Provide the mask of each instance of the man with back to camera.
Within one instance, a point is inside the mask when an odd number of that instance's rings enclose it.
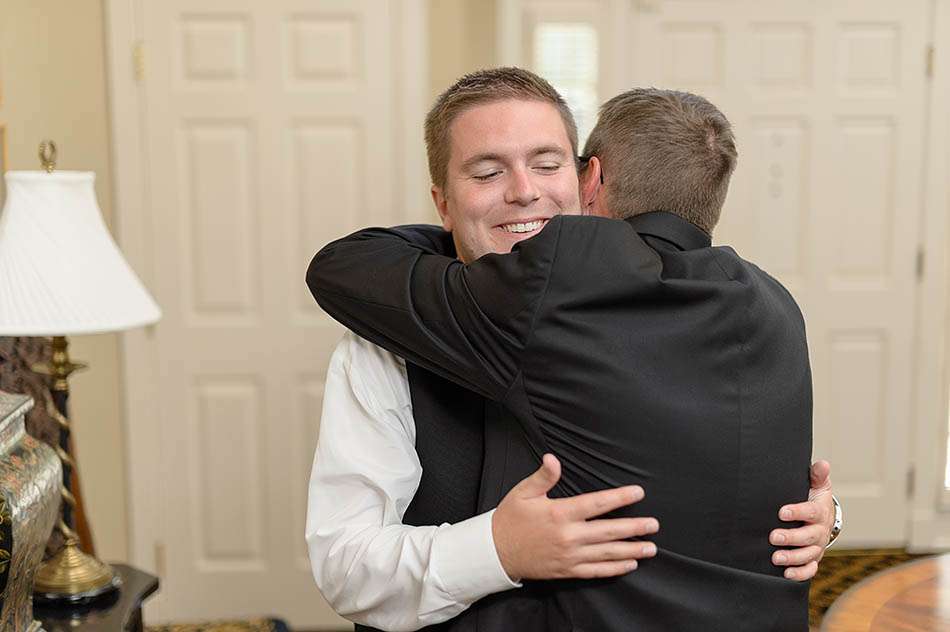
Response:
[[[479,231],[481,227],[477,221],[468,224],[464,224],[469,218],[462,216],[458,218],[461,220],[450,227],[453,228],[453,233],[458,243],[461,236],[463,239],[459,249],[462,256],[463,260],[467,258],[472,253],[470,252],[479,246],[478,239],[483,235]],[[564,165],[563,156],[559,157],[560,163],[556,160],[552,161],[550,160],[551,156],[541,153],[534,157],[538,159],[532,168],[537,170],[532,172],[535,175],[540,178],[550,179],[550,175],[545,172],[547,171],[559,171]],[[562,200],[569,199],[569,195],[563,194],[562,189],[554,192],[550,197],[552,199],[557,199],[560,204],[559,211],[571,212],[570,205],[569,203],[560,203]],[[504,240],[509,238],[508,235],[510,232],[506,230],[507,235],[498,235],[500,244],[499,243],[495,243],[489,246],[485,251],[492,250],[505,250],[505,245]],[[492,114],[488,118],[492,125],[497,125],[499,121],[504,120],[506,115],[505,112],[493,112],[489,107],[489,113]],[[504,559],[503,547],[504,549],[502,542],[498,541],[497,536],[503,535],[497,527],[495,531],[496,539],[495,545],[497,545],[499,552]],[[536,201],[531,200],[523,201],[513,200],[511,204],[515,206],[521,205],[522,207],[527,208]],[[517,226],[512,226],[517,230],[524,230],[529,227],[530,222],[522,222]],[[587,174],[592,173],[592,169],[599,168],[599,163],[592,160],[590,165],[587,170]],[[489,180],[493,178],[498,180],[499,176],[493,172],[492,173],[482,174],[475,174],[481,177],[488,176]],[[463,128],[462,121],[464,114],[459,116],[458,120],[452,124],[459,128]],[[491,244],[494,237],[490,231],[486,231],[488,242]],[[494,516],[496,519],[500,517],[504,508],[504,502],[503,505]],[[476,105],[470,108],[468,112],[477,111],[481,106]],[[566,136],[563,129],[564,127],[558,120],[557,124],[561,126],[561,136]],[[607,181],[607,189],[610,189],[611,180],[608,176]],[[660,501],[655,494],[651,494],[651,498],[656,501]],[[566,161],[570,166],[572,173],[573,171],[573,165],[571,161]],[[510,248],[510,245],[517,239],[507,242],[507,247]],[[817,525],[812,525],[819,530],[823,530],[824,528]],[[432,153],[430,149],[430,167],[432,163]],[[556,451],[560,454],[562,449],[560,446]],[[535,125],[537,122],[537,117],[534,117],[533,122]],[[447,223],[454,218],[447,217]],[[600,489],[604,485],[597,485],[596,488]],[[512,136],[511,130],[505,134]],[[445,211],[445,207],[440,207],[440,211]],[[451,214],[443,212],[444,217]],[[486,429],[492,428],[494,426],[488,425]],[[770,508],[769,512],[774,512],[774,508]],[[458,139],[453,136],[453,143]],[[552,106],[547,106],[549,109],[554,110]],[[677,499],[673,498],[672,502],[677,502]],[[531,105],[541,105],[535,102]],[[323,436],[321,436],[321,443],[323,443]],[[812,533],[813,535],[816,529],[812,529]],[[764,534],[765,530],[763,528],[762,533]],[[467,242],[465,238],[470,238]],[[467,249],[470,253],[465,253]],[[610,173],[609,168],[608,166],[608,174]],[[519,194],[516,190],[515,195]],[[574,178],[576,184],[576,175]],[[532,219],[526,217],[523,219]],[[433,522],[439,522],[438,519]],[[828,533],[825,529],[823,532]],[[531,575],[525,574],[526,577]],[[414,400],[412,404],[416,404]],[[319,454],[318,456],[318,464],[319,462]],[[568,479],[566,475],[564,479]],[[814,537],[810,535],[806,537]],[[535,230],[531,232],[538,232]],[[663,520],[661,516],[661,523]],[[794,562],[794,560],[790,560],[789,561]],[[594,137],[592,136],[592,142]],[[562,173],[558,175],[564,175]],[[486,469],[488,464],[486,463]],[[497,523],[495,526],[498,527]],[[489,506],[494,506],[493,504]]]

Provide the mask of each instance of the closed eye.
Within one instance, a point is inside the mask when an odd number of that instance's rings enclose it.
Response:
[[[488,173],[475,175],[472,176],[475,180],[483,182],[488,181],[492,179],[501,173],[501,171],[493,171]]]

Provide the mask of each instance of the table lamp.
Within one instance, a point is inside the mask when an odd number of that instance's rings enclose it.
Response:
[[[64,412],[70,374],[84,366],[69,360],[66,336],[120,331],[156,323],[161,315],[160,309],[125,260],[102,219],[94,192],[94,172],[55,172],[56,147],[52,142],[40,145],[40,157],[45,171],[12,171],[5,174],[7,198],[0,216],[0,336],[52,336],[53,357],[46,371],[53,379],[53,394]],[[57,526],[64,536],[65,546],[41,566],[36,577],[33,596],[41,601],[88,601],[117,588],[120,581],[110,566],[81,551],[73,520],[75,500],[69,487],[71,468],[76,467],[70,449],[70,427],[66,416],[58,416],[61,428],[58,454],[63,463],[64,487],[61,518]]]

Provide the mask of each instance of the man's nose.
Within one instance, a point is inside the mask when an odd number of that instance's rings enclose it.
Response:
[[[505,201],[510,204],[528,205],[540,198],[540,192],[534,182],[528,170],[524,169],[515,169],[511,171],[511,178],[505,194]]]

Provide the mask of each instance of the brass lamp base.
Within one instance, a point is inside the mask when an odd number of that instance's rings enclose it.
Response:
[[[68,537],[64,546],[58,553],[41,565],[36,574],[34,585],[34,601],[50,603],[59,602],[82,602],[89,601],[117,589],[121,584],[121,579],[110,566],[83,552],[78,546],[78,541],[73,537]]]

